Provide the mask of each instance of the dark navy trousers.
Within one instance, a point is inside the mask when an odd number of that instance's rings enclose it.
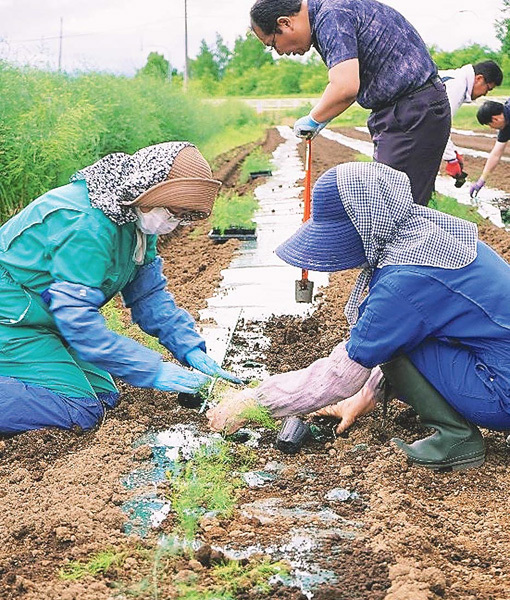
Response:
[[[444,85],[439,79],[400,99],[393,104],[372,112],[367,123],[374,145],[374,160],[406,173],[410,179],[414,202],[427,206],[434,188],[434,183],[440,166],[443,153],[450,134],[451,122],[450,106]]]

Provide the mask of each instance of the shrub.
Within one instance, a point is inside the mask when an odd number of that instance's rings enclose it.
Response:
[[[130,78],[98,73],[81,74],[74,76],[16,67],[0,62],[0,96],[3,100],[0,115],[0,137],[2,141],[0,152],[0,224],[35,198],[52,188],[66,184],[72,173],[111,152],[132,153],[145,146],[172,140],[187,140],[200,147],[223,133],[225,129],[240,130],[260,122],[255,111],[242,102],[234,100],[218,105],[211,104],[194,95],[186,95],[171,82],[149,77]]]

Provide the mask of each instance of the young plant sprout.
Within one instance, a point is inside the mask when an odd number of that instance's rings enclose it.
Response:
[[[240,413],[240,417],[250,423],[256,424],[266,429],[273,430],[278,429],[278,424],[271,414],[267,407],[260,405],[255,405],[253,406],[248,406]]]
[[[272,166],[272,163],[269,155],[262,151],[260,148],[256,148],[243,162],[241,168],[240,179],[241,183],[246,183],[250,178],[253,173],[259,173],[270,174]]]
[[[252,380],[245,388],[247,395],[245,407],[236,417],[236,426],[234,430],[246,423],[251,423],[256,424],[267,429],[274,430],[278,428],[278,424],[272,416],[267,408],[255,402],[249,392],[259,385],[260,381],[256,380]],[[232,401],[233,397],[238,398],[239,390],[233,388],[224,382],[219,381],[214,390],[212,397],[212,404],[227,404]],[[227,436],[234,431],[229,430],[228,424],[224,432]]]
[[[211,224],[213,229],[223,235],[228,229],[255,230],[256,226],[252,219],[256,209],[258,208],[258,202],[252,195],[224,194],[219,194],[214,205],[211,218]]]

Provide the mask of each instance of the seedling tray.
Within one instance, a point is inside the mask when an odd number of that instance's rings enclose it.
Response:
[[[218,229],[213,229],[209,232],[208,237],[212,240],[217,243],[222,243],[228,241],[229,239],[250,240],[254,240],[257,238],[256,229],[231,228],[227,228],[222,234]]]
[[[250,180],[253,180],[260,177],[265,177],[272,176],[272,171],[270,170],[262,170],[258,171],[250,172]]]

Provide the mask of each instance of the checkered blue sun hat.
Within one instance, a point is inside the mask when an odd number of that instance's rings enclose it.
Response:
[[[359,267],[367,261],[361,237],[349,217],[339,196],[337,181],[337,172],[336,167],[324,173],[317,181],[313,189],[312,216],[287,240],[280,245],[275,251],[277,256],[289,264],[308,270],[330,272]]]
[[[349,324],[354,325],[358,317],[358,308],[375,269],[391,265],[416,265],[455,269],[462,268],[473,261],[477,254],[477,228],[474,223],[414,204],[409,179],[406,174],[379,163],[344,163],[328,171],[317,180],[313,195],[312,217],[289,239],[276,249],[277,255],[290,264],[306,269],[320,271],[336,271],[356,267],[363,267],[346,305],[345,311]]]

